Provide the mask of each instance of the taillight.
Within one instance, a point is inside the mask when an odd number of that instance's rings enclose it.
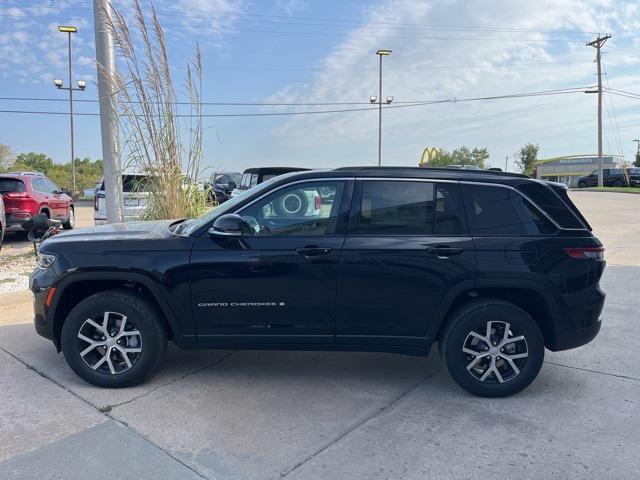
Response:
[[[316,196],[315,199],[315,208],[316,210],[320,209],[322,204],[320,196]]]
[[[3,194],[6,198],[26,198],[30,195],[26,192],[8,192]]]
[[[605,248],[603,247],[571,247],[569,248],[565,248],[565,252],[572,258],[577,259],[588,259],[603,260]]]
[[[98,196],[96,193],[94,196],[94,210],[97,211],[98,211]]]

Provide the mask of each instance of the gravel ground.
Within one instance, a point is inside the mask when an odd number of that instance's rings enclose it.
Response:
[[[35,267],[35,257],[33,251],[28,251],[14,255],[4,256],[0,257],[0,293],[14,292],[28,289],[28,277]]]

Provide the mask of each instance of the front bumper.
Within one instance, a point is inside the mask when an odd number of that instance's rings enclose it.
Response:
[[[47,306],[47,299],[52,288],[52,272],[48,269],[45,270],[38,268],[29,276],[29,289],[33,292],[34,325],[36,332],[43,337],[52,340],[59,351],[60,348],[54,330],[54,323],[50,310]]]

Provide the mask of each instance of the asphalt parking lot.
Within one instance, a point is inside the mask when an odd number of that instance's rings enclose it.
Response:
[[[593,343],[568,352],[548,353],[539,378],[527,390],[507,399],[480,399],[464,392],[448,376],[436,350],[428,358],[372,353],[213,351],[169,351],[159,372],[143,386],[118,390],[98,389],[78,379],[49,342],[35,335],[29,314],[24,308],[3,308],[0,314],[0,478],[148,479],[479,479],[597,479],[637,478],[640,470],[640,377],[636,365],[640,342],[640,296],[640,195],[575,191],[572,196],[607,247],[609,261],[602,284],[608,295],[601,333]]]

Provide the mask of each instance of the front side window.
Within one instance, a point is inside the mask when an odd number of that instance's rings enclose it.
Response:
[[[255,173],[251,175],[250,185],[248,186],[252,187],[256,185],[257,185],[258,181],[258,175],[259,174]]]
[[[547,235],[555,233],[557,229],[533,204],[520,194],[508,188],[497,186],[464,184],[463,193],[471,234],[478,236],[516,236]]]
[[[32,189],[37,192],[44,193],[50,193],[50,191],[47,191],[46,184],[44,180],[40,178],[36,178],[38,179],[32,179],[31,181]]]
[[[246,207],[239,212],[249,227],[247,233],[251,235],[268,236],[306,236],[329,235],[335,232],[338,216],[340,203],[345,185],[344,181],[313,181],[292,185],[278,190]]]
[[[435,183],[420,181],[377,181],[363,181],[359,201],[359,210],[349,230],[351,235],[459,235],[465,232],[464,208],[460,200],[458,184],[452,183]]]

